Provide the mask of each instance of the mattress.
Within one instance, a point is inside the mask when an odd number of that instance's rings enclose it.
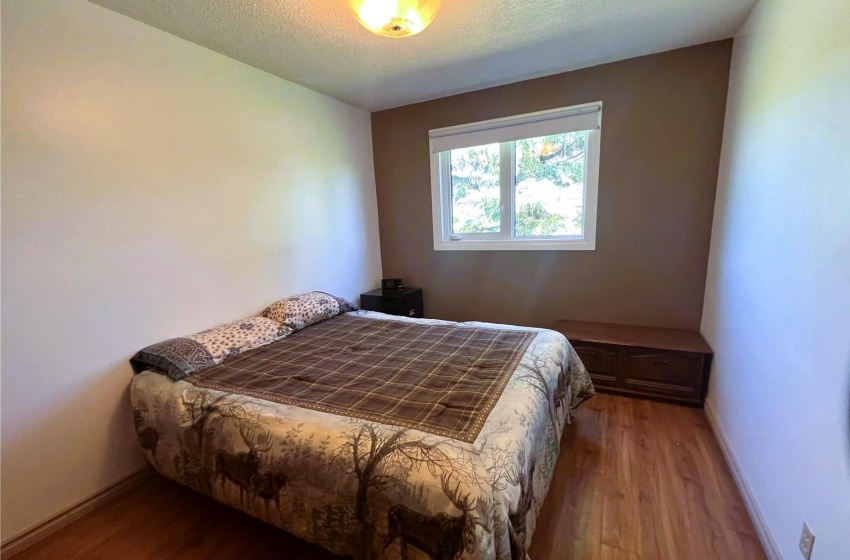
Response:
[[[588,374],[569,342],[555,331],[475,322],[463,323],[405,318],[358,310],[307,328],[298,334],[179,381],[149,370],[135,376],[130,387],[137,436],[149,462],[164,476],[339,554],[363,558],[392,559],[418,557],[484,559],[524,558],[558,457],[561,434],[579,404],[594,394]],[[448,337],[460,337],[455,345],[439,346]],[[381,364],[385,371],[378,376],[374,364]]]

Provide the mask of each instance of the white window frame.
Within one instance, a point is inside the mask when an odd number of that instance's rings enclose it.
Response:
[[[602,101],[445,128],[429,130],[431,171],[434,250],[595,250],[596,222],[601,133]],[[588,134],[585,158],[585,180],[582,236],[515,236],[515,198],[514,194],[516,166],[515,149],[511,149],[511,143],[520,139],[570,132],[587,129]],[[500,233],[475,233],[458,235],[452,234],[451,174],[450,149],[500,143],[501,218]]]

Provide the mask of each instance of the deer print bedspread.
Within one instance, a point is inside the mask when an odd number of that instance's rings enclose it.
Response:
[[[345,416],[197,386],[148,371],[133,377],[131,395],[138,439],[149,461],[161,474],[332,551],[359,559],[516,560],[525,558],[540,507],[547,492],[558,453],[561,434],[576,407],[594,393],[585,368],[566,339],[554,331],[478,323],[454,323],[424,319],[408,319],[361,311],[355,314],[376,319],[462,327],[534,331],[534,337],[475,440],[471,443],[414,429]]]

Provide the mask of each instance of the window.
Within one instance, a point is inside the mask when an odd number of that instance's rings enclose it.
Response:
[[[595,248],[596,207],[602,103],[590,104],[434,130],[430,131],[434,245],[436,250],[591,250]]]

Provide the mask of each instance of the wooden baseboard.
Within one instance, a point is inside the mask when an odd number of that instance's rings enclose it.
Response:
[[[0,546],[0,557],[7,559],[17,554],[97,508],[111,501],[149,479],[155,472],[147,466],[125,477],[77,503],[63,510],[41,523],[9,539]]]
[[[705,412],[716,438],[719,443],[726,461],[729,466],[734,479],[739,490],[766,554],[770,560],[784,560],[780,552],[765,520],[760,507],[744,475],[736,455],[730,444],[722,425],[714,410],[711,401],[707,400],[704,407]]]

